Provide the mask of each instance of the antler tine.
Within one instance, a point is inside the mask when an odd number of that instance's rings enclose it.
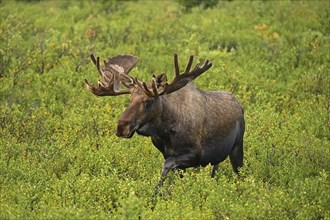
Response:
[[[98,56],[96,60],[93,54],[91,54],[90,57],[92,61],[97,68],[98,71],[101,76],[103,76],[100,66],[100,59]]]
[[[174,60],[175,74],[176,77],[180,75],[179,67],[178,62],[178,56],[176,52],[174,55]]]
[[[193,62],[193,55],[191,55],[189,59],[189,61],[186,68],[185,73],[188,73],[189,72]]]
[[[101,71],[101,75],[104,79],[107,83],[108,82],[112,80],[113,79],[111,79],[114,74],[109,74],[111,75],[106,74],[105,75],[103,71]],[[103,62],[106,70],[106,62],[104,59]]]
[[[159,93],[157,88],[157,84],[156,79],[154,74],[152,81],[152,87],[154,95],[155,96],[159,96]]]
[[[94,64],[95,65],[97,66],[97,62],[94,55],[92,54],[91,53],[90,57],[92,61]]]

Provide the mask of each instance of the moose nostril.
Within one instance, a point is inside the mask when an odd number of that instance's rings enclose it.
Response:
[[[115,134],[117,135],[115,136],[121,137],[123,132],[122,133],[122,128],[119,126],[117,126],[117,129]]]
[[[124,128],[125,127],[123,122],[119,121],[118,120],[116,135],[120,137],[120,136],[124,136],[121,134],[123,134]]]
[[[119,119],[117,126],[116,136],[120,137],[124,137],[128,136],[131,131],[132,123],[128,121],[120,120]]]

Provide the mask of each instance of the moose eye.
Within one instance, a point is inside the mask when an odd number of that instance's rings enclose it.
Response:
[[[147,107],[147,109],[151,107],[154,101],[155,100],[150,99],[147,99],[144,103],[146,109]]]

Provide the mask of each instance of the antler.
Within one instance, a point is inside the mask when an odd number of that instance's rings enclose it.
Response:
[[[193,56],[191,55],[185,71],[181,74],[180,73],[178,62],[178,55],[174,54],[175,77],[171,83],[165,87],[164,92],[163,90],[162,94],[168,94],[178,90],[185,86],[187,84],[192,81],[210,68],[212,67],[212,63],[209,63],[209,60],[206,59],[203,65],[201,66],[199,62],[192,71],[190,71],[193,61]]]
[[[140,82],[138,79],[134,78],[133,80],[134,84],[141,88],[145,93],[147,95],[150,97],[156,97],[162,94],[163,94],[164,89],[167,84],[167,78],[165,74],[163,73],[158,76],[154,75],[153,76],[151,84],[152,88],[150,90],[146,82]]]
[[[108,62],[104,61],[104,68],[100,68],[100,59],[98,56],[96,59],[92,53],[91,59],[100,74],[104,80],[104,82],[98,81],[98,86],[92,86],[85,78],[85,82],[89,90],[94,94],[98,96],[113,96],[125,94],[131,94],[131,89],[120,90],[121,80],[119,79],[124,77],[127,82],[129,78],[132,82],[132,78],[127,75],[132,68],[134,67],[138,60],[138,58],[130,55],[119,55],[108,59]]]
[[[182,88],[190,82],[192,81],[203,73],[207,71],[212,65],[209,60],[205,60],[204,64],[201,66],[199,62],[192,71],[190,71],[193,61],[193,56],[190,56],[189,61],[186,68],[184,72],[180,74],[178,62],[178,55],[174,54],[175,77],[169,85],[167,82],[165,74],[162,74],[156,78],[155,74],[152,79],[152,89],[149,89],[145,82],[142,83],[137,80],[133,81],[149,96],[152,97],[156,97],[162,95],[171,93],[176,91]]]

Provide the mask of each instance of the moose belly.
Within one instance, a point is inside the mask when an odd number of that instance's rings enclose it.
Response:
[[[201,165],[205,166],[210,163],[213,165],[221,162],[227,158],[227,157],[231,152],[234,147],[236,140],[237,134],[236,132],[232,132],[231,134],[226,137],[220,137],[216,138],[214,142],[207,146],[202,146],[202,148]]]

